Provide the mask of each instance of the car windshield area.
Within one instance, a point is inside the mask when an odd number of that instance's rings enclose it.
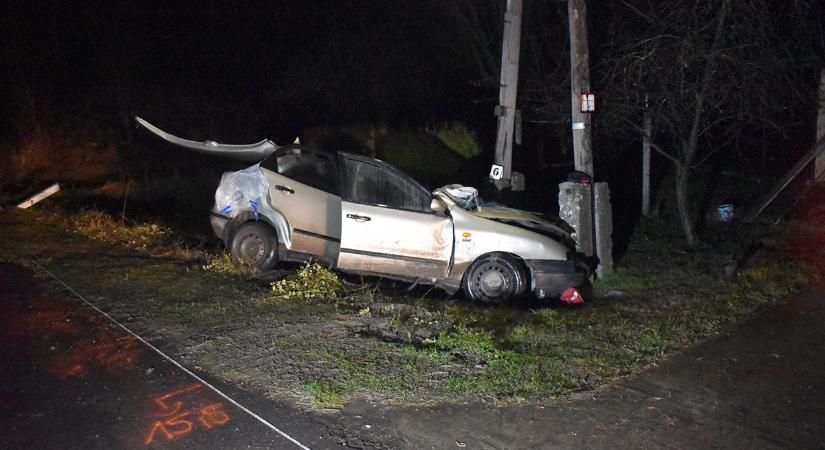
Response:
[[[468,187],[457,184],[451,184],[438,189],[436,192],[442,192],[445,194],[459,206],[468,211],[477,211],[479,207],[484,205],[486,203],[478,196],[478,190],[472,187]]]

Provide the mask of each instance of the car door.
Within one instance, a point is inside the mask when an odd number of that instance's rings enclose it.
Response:
[[[287,247],[292,251],[314,255],[333,261],[337,259],[340,245],[341,231],[341,199],[338,193],[337,169],[334,157],[325,153],[308,151],[296,148],[278,150],[260,164],[269,184],[270,206],[285,217],[290,231]]]
[[[375,160],[354,155],[341,155],[342,198],[341,209],[342,230],[340,251],[337,265],[340,269],[369,274],[378,274],[410,279],[437,279],[446,275],[453,248],[453,228],[451,219],[447,214],[435,214],[431,208],[432,196],[425,188],[393,167]]]

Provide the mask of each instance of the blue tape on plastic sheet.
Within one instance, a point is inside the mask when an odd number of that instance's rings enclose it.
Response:
[[[253,209],[255,217],[255,222],[259,221],[259,214],[257,208],[257,204],[255,201],[251,200],[249,202]]]
[[[221,210],[220,211],[221,214],[226,215],[231,209],[231,205],[228,205]]]

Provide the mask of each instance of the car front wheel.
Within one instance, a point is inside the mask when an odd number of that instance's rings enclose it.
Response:
[[[239,266],[250,266],[259,271],[265,271],[273,268],[277,262],[277,240],[275,232],[268,226],[259,222],[250,222],[240,226],[234,234],[231,241],[230,252],[234,263]]]
[[[519,263],[512,258],[502,254],[490,254],[478,258],[471,266],[465,275],[462,288],[469,299],[486,303],[500,303],[504,301],[523,294],[526,288],[526,279],[525,272]]]

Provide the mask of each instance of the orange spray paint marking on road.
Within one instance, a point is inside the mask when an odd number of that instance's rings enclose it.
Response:
[[[170,441],[176,438],[187,434],[191,432],[193,428],[192,422],[184,418],[192,414],[189,412],[185,412],[185,413],[175,416],[163,421],[158,421],[154,422],[152,427],[144,442],[146,445],[150,445],[154,440],[156,433],[159,431],[166,440]]]
[[[213,403],[200,409],[198,419],[202,425],[208,429],[211,429],[216,426],[221,426],[227,423],[231,419],[226,412],[222,410],[223,404],[221,403]]]
[[[155,398],[154,402],[159,406],[160,410],[156,415],[165,416],[163,415],[173,414],[179,410],[182,406],[182,402],[178,401],[174,403],[174,409],[169,407],[165,402],[171,398],[198,389],[203,388],[203,384],[198,383],[186,386]],[[172,409],[172,412],[167,412]]]
[[[58,343],[50,349],[62,348],[60,352],[52,354],[46,368],[59,379],[81,378],[87,375],[92,368],[99,367],[111,373],[125,369],[134,364],[145,350],[138,339],[133,336],[120,337],[114,330],[100,322],[100,318],[90,310],[63,305],[44,293],[35,292],[26,297],[32,310],[27,314],[16,318],[1,332],[8,339],[30,338],[36,342]]]
[[[96,337],[76,341],[72,344],[72,348],[66,351],[52,362],[49,369],[55,375],[62,379],[85,376],[90,368],[96,365],[110,373],[118,372],[132,365],[144,350],[137,339],[131,336],[115,338],[110,331],[104,331],[98,333]]]
[[[161,419],[154,421],[144,440],[145,445],[150,445],[157,439],[162,439],[166,441],[171,441],[188,434],[197,429],[196,425],[203,429],[210,430],[216,427],[224,425],[230,421],[230,416],[223,408],[223,403],[208,403],[195,392],[205,386],[198,383],[182,387],[154,398],[153,401],[157,408],[152,414]]]

